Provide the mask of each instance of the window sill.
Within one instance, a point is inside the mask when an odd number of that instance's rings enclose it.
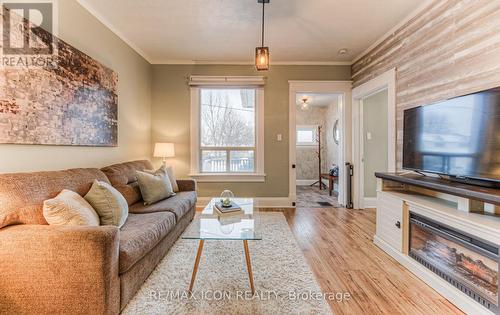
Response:
[[[197,181],[202,183],[205,182],[261,182],[265,182],[266,174],[260,173],[196,173],[194,174],[189,174],[190,177],[197,180]]]

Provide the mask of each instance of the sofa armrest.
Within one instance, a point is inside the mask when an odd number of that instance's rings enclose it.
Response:
[[[196,180],[192,179],[189,179],[185,180],[177,180],[178,188],[179,186],[179,191],[196,191],[197,189],[197,184]]]
[[[16,225],[0,229],[0,313],[39,314],[118,314],[120,309],[120,288],[118,272],[119,238],[119,231],[117,227],[107,226],[94,227],[34,225]]]

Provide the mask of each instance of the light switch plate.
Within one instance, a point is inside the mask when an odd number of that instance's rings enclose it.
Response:
[[[282,134],[277,134],[277,141],[281,142],[282,140]]]
[[[367,140],[372,140],[372,133],[371,132],[367,132]]]

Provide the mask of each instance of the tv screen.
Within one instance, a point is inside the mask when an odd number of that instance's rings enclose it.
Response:
[[[442,174],[459,177],[500,182],[500,88],[497,88],[451,99],[430,105],[422,106],[410,109],[404,111],[403,169],[405,169]]]

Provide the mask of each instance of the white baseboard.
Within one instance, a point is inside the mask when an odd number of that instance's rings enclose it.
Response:
[[[363,201],[363,208],[376,208],[377,204],[377,198],[375,197],[365,197]]]
[[[254,197],[255,206],[261,208],[293,208],[291,200],[289,197]],[[210,201],[214,197],[199,197],[196,205],[197,208],[204,208]]]
[[[307,186],[311,185],[317,181],[318,180],[296,180],[296,185],[299,186]]]

